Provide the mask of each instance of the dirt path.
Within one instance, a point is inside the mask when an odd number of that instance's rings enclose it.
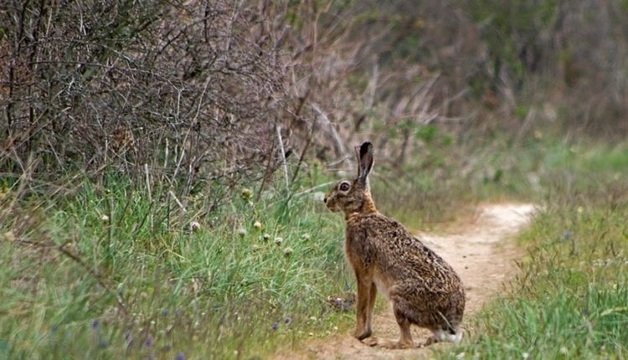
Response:
[[[465,285],[467,299],[465,316],[472,314],[491,298],[517,270],[513,260],[517,257],[517,250],[509,240],[528,220],[534,209],[530,204],[492,204],[478,207],[478,215],[474,222],[463,226],[452,235],[438,236],[430,234],[420,234],[426,245],[432,248],[450,263],[460,275]],[[425,359],[430,357],[431,348],[448,344],[437,344],[429,347],[405,350],[391,350],[367,346],[352,337],[349,332],[304,344],[303,349],[295,353],[281,355],[277,358],[309,359]],[[399,330],[391,310],[387,307],[375,315],[373,322],[374,336],[387,339],[398,339]],[[413,327],[413,338],[416,344],[424,342],[430,335],[429,331]]]

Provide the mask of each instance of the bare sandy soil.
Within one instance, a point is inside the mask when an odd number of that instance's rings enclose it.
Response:
[[[467,317],[477,311],[489,300],[494,297],[507,281],[515,274],[517,269],[514,261],[520,254],[510,240],[528,221],[535,208],[529,204],[491,204],[478,207],[477,217],[471,222],[460,227],[452,234],[443,236],[430,234],[419,234],[425,244],[433,249],[449,262],[461,277],[465,285],[467,299],[465,313]],[[379,347],[370,347],[353,338],[349,331],[345,334],[336,334],[324,339],[320,339],[303,344],[302,349],[275,355],[276,359],[419,359],[430,359],[431,350],[440,346],[450,346],[446,344],[437,344],[423,348],[417,348],[405,350],[390,350]],[[373,321],[374,337],[386,339],[398,339],[399,329],[390,308],[386,307],[383,311],[375,315]],[[423,343],[431,334],[425,330],[413,327],[413,339],[417,346]]]

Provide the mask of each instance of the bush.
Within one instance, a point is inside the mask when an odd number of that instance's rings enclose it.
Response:
[[[85,171],[93,177],[102,177],[105,169],[120,171],[142,180],[147,168],[159,181],[180,182],[187,192],[201,179],[235,182],[242,178],[258,177],[264,168],[273,169],[278,158],[276,129],[283,114],[286,70],[290,67],[281,54],[271,10],[258,9],[256,2],[246,2],[236,5],[230,1],[194,2],[182,3],[156,0],[138,4],[134,1],[88,1],[66,3],[7,1],[0,15],[0,61],[4,66],[0,103],[4,110],[0,116],[0,131],[4,137],[1,144],[0,171],[7,173],[23,173],[27,168],[42,180],[50,180],[65,172]]]

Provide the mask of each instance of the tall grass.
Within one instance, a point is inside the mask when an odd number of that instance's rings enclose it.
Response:
[[[339,222],[317,201],[308,196],[267,195],[254,204],[254,194],[246,188],[234,193],[212,217],[199,217],[207,205],[201,197],[176,201],[170,192],[152,194],[117,179],[107,187],[86,183],[71,196],[42,203],[40,198],[11,207],[13,193],[3,191],[3,208],[13,214],[1,224],[0,261],[3,265],[0,271],[0,357],[9,359],[158,357],[173,358],[231,358],[258,356],[278,347],[289,346],[297,339],[337,330],[336,314],[325,303],[327,295],[344,291],[348,281],[341,250],[342,229]]]

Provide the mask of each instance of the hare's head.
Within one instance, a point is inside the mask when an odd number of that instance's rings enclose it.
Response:
[[[346,214],[355,213],[368,213],[377,211],[369,191],[368,177],[373,165],[373,145],[369,142],[365,142],[360,146],[355,148],[358,160],[358,173],[356,178],[352,180],[343,180],[334,185],[324,198],[326,205],[331,211],[336,212],[342,211]]]

